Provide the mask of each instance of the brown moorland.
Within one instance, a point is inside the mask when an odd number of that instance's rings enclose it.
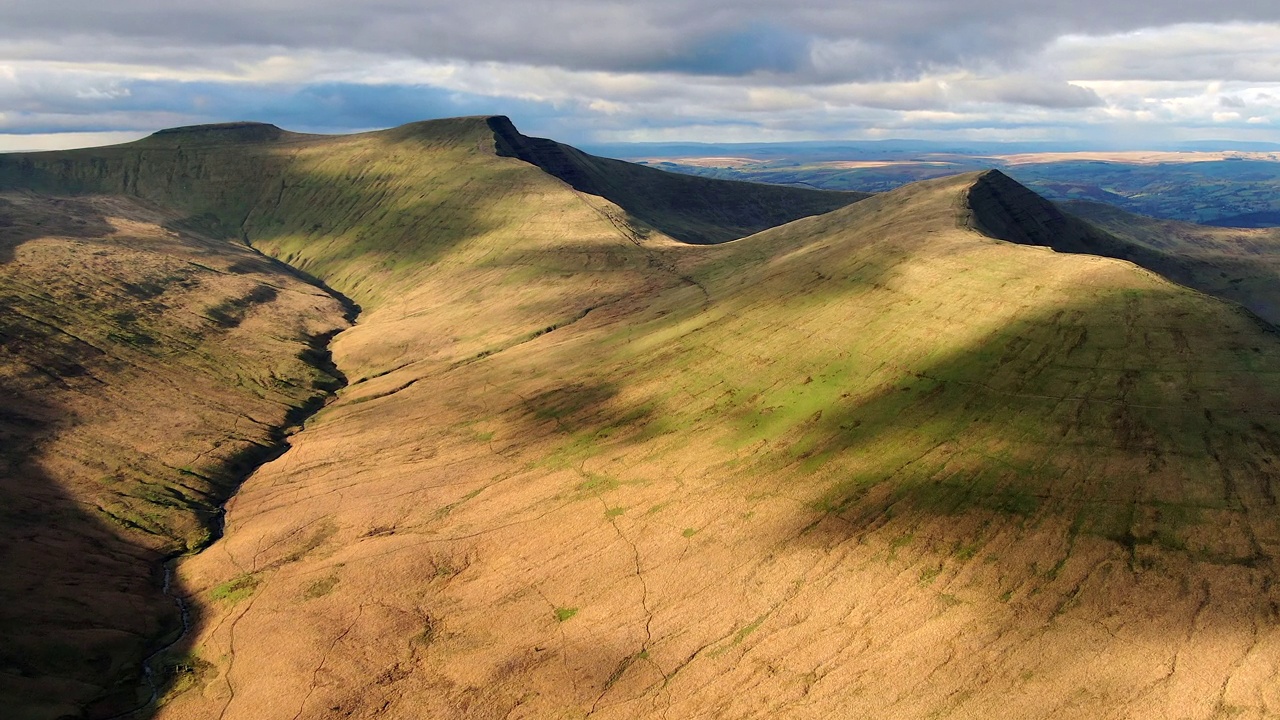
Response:
[[[560,184],[542,172],[493,155],[494,133],[480,120],[464,120],[412,126],[348,139],[304,136],[250,123],[171,130],[122,147],[0,157],[3,290],[5,494],[4,652],[0,690],[18,717],[109,716],[145,702],[157,684],[179,692],[206,664],[171,642],[181,630],[179,606],[165,592],[161,558],[199,550],[221,530],[220,505],[249,470],[284,447],[284,431],[313,411],[343,377],[328,361],[326,342],[353,311],[304,274],[228,239],[303,243],[311,250],[304,262],[337,279],[371,307],[403,290],[412,302],[415,277],[404,269],[427,272],[436,258],[486,224],[550,239],[648,231],[615,207],[615,218],[571,195],[557,198],[538,183]],[[738,233],[849,203],[863,196],[776,189],[739,183],[693,181],[711,196],[734,196],[752,206]],[[690,180],[643,168],[628,180],[639,208],[663,196],[689,195]],[[419,317],[383,338],[405,343],[386,363],[461,341],[422,334],[430,325]],[[695,232],[731,232],[706,221],[718,208],[697,202],[668,216]],[[521,311],[514,307],[491,328],[476,320],[472,343],[508,332]],[[139,682],[143,658],[159,649],[153,682]],[[479,299],[476,286],[456,299],[464,311]],[[512,280],[536,280],[538,268],[517,267]],[[537,289],[518,288],[506,298],[536,300]],[[234,596],[248,589],[233,582],[214,594]],[[555,277],[539,282],[554,289],[572,282]],[[475,278],[482,286],[487,275],[480,257]]]
[[[52,198],[8,191],[0,195],[0,383],[4,403],[0,407],[0,559],[0,688],[8,717],[106,716],[137,706],[140,659],[174,636],[180,621],[173,599],[161,592],[162,558],[202,548],[219,529],[219,506],[248,472],[284,446],[283,428],[314,409],[342,381],[325,360],[328,337],[348,325],[340,302],[247,248],[167,227],[171,214],[122,197]]]
[[[365,307],[358,323],[332,342],[333,361],[352,383],[290,439],[291,449],[250,476],[228,506],[225,536],[206,551],[180,560],[175,578],[200,619],[178,649],[180,674],[156,710],[161,718],[492,717],[1266,717],[1277,713],[1276,551],[1280,538],[1272,479],[1280,454],[1280,341],[1242,308],[1182,287],[1125,261],[1049,250],[1064,221],[1079,243],[1122,241],[1095,226],[1053,215],[1007,178],[989,173],[928,181],[714,246],[678,244],[659,228],[703,224],[696,208],[674,221],[633,212],[504,152],[490,120],[455,120],[348,138],[289,140],[262,155],[289,158],[262,200],[170,204],[210,230],[232,230],[262,251],[313,274]],[[61,164],[29,161],[22,177],[101,191],[120,176],[84,155]],[[168,149],[165,161],[207,186],[219,165],[246,162],[234,152],[205,148],[197,166]],[[160,204],[170,189],[135,192]]]

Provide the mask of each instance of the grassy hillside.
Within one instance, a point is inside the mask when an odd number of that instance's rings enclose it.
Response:
[[[384,320],[372,326],[379,342],[373,354],[362,351],[363,327],[343,338],[354,350],[343,363],[357,383],[413,361],[466,363],[579,319],[636,282],[687,283],[645,249],[625,209],[574,191],[535,166],[495,154],[495,134],[482,118],[417,124],[362,136],[331,138],[299,135],[252,123],[175,129],[123,146],[69,152],[0,156],[0,187],[8,188],[3,204],[0,290],[5,293],[3,430],[9,469],[2,478],[9,521],[1,537],[13,571],[0,589],[7,608],[0,689],[24,717],[55,717],[87,705],[95,718],[135,703],[139,661],[177,623],[175,605],[159,591],[158,559],[204,545],[220,521],[216,508],[247,472],[280,445],[283,427],[304,415],[337,382],[321,368],[327,337],[343,323],[338,302],[226,237],[248,241],[347,292]],[[440,266],[460,282],[446,290],[422,282]],[[790,203],[806,195],[847,204],[849,197],[809,192],[782,198]],[[448,309],[423,317],[424,294]],[[793,218],[800,208],[773,208],[772,222]],[[584,267],[605,271],[587,284],[575,275]],[[671,242],[646,229],[648,245]],[[750,202],[753,186],[731,185]],[[691,218],[706,207],[671,214]]]
[[[174,639],[179,622],[173,599],[162,593],[159,562],[164,556],[201,549],[220,525],[217,508],[249,470],[282,447],[284,427],[312,410],[340,383],[323,352],[328,336],[346,325],[340,303],[248,249],[165,228],[171,215],[121,198],[56,199],[28,194],[0,193],[0,471],[0,637],[0,692],[9,718],[107,717],[137,704],[141,660],[165,638]]]
[[[162,717],[316,717],[377,712],[389,717],[934,716],[1262,716],[1275,710],[1269,654],[1277,540],[1271,471],[1280,441],[1280,343],[1241,311],[1118,261],[1005,242],[972,230],[1005,221],[1004,233],[1034,237],[1039,207],[997,177],[969,176],[924,183],[719,246],[635,245],[626,233],[458,250],[440,258],[410,300],[369,313],[334,346],[340,367],[376,367],[414,332],[458,339],[544,312],[525,336],[481,335],[474,355],[440,351],[351,386],[297,438],[293,450],[252,477],[234,501],[221,549],[184,562],[179,576],[209,614],[192,650],[215,667],[163,708]],[[532,302],[501,285],[475,290],[477,274],[520,267]],[[229,582],[253,589],[233,602],[215,596]]]
[[[1067,215],[998,173],[962,176],[913,185],[817,215],[786,196],[737,185],[684,186],[517,134],[497,119],[456,119],[343,138],[306,137],[253,125],[182,130],[127,147],[0,160],[0,179],[37,187],[134,193],[173,205],[188,225],[229,232],[349,295],[365,308],[356,326],[335,338],[332,359],[351,382],[291,440],[291,449],[253,474],[229,504],[225,536],[213,549],[179,562],[174,584],[198,612],[198,625],[171,653],[183,659],[157,711],[158,718],[501,717],[1265,717],[1277,713],[1275,554],[1280,547],[1272,477],[1280,456],[1280,340],[1243,311],[1123,261],[1089,255],[1135,243]],[[799,219],[715,246],[675,242],[736,236],[792,216]]]
[[[416,123],[385,131],[347,136],[307,136],[282,131],[274,126],[244,123],[174,129],[130,144],[79,151],[0,156],[0,186],[55,192],[103,192],[140,197],[187,213],[187,224],[217,234],[246,239],[329,283],[364,306],[375,306],[416,284],[417,271],[447,254],[458,243],[506,242],[495,237],[527,223],[541,223],[557,209],[529,206],[561,184],[539,166],[502,156],[516,145],[555,149],[527,158],[534,161],[554,156],[552,174],[566,175],[577,190],[609,200],[604,205],[582,195],[580,201],[639,241],[655,230],[688,242],[722,242],[801,217],[841,207],[866,195],[783,188],[757,184],[696,179],[589,156],[568,147],[521,136],[506,118],[463,118]],[[562,212],[576,212],[568,195]]]

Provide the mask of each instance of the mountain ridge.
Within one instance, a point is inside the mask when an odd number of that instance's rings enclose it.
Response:
[[[240,258],[252,247],[352,296],[364,312],[328,346],[347,385],[290,440],[291,449],[250,476],[230,503],[218,548],[176,563],[172,590],[192,604],[197,622],[159,662],[161,718],[456,717],[546,716],[569,711],[608,717],[808,715],[1043,714],[1092,687],[1081,712],[1213,711],[1215,698],[1255,709],[1271,675],[1256,667],[1240,617],[1266,623],[1280,538],[1268,468],[1279,462],[1280,342],[1233,308],[1115,259],[1071,252],[1124,240],[1069,215],[997,173],[931,180],[751,232],[739,223],[716,244],[679,243],[658,224],[702,232],[735,213],[687,207],[647,222],[672,187],[658,171],[639,172],[500,127],[488,116],[413,124],[359,136],[287,138],[260,127],[188,130],[196,135],[247,132],[259,142],[44,155],[0,157],[0,179],[14,203],[33,197],[84,222],[10,222],[8,270],[46,244],[146,226],[127,248],[173,233]],[[51,327],[111,326],[108,342],[149,348],[142,334],[190,291],[176,276],[141,287],[139,318],[49,315]],[[274,300],[231,270],[268,268],[242,259],[224,267],[238,292],[194,305],[214,333],[263,321]],[[279,362],[233,342],[236,393],[277,382]],[[120,288],[90,249],[70,243],[89,287]],[[9,475],[0,489],[21,494],[58,485],[58,463],[43,476]],[[127,197],[32,195],[48,187],[142,195],[165,212]],[[216,449],[241,438],[237,421],[201,442]],[[126,387],[114,367],[93,368],[106,387]],[[615,195],[637,177],[649,190]],[[31,285],[17,273],[0,292]],[[190,236],[200,222],[221,234]],[[276,421],[250,412],[257,430]],[[47,263],[35,279],[58,277]]]
[[[679,240],[693,244],[712,244],[738,238],[805,215],[820,214],[868,197],[866,193],[847,193],[819,195],[805,189],[755,185],[752,196],[741,197],[745,186],[734,181],[688,182],[686,176],[592,155],[554,141],[523,136],[505,115],[486,118],[487,125],[494,130],[498,154],[521,159],[564,181],[577,190],[606,198],[622,207],[643,223],[654,227]],[[672,222],[665,216],[673,208],[687,208],[691,216],[712,218],[710,222]],[[647,192],[636,192],[636,187],[645,187]]]

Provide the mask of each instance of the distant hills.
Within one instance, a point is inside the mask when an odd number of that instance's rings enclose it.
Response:
[[[596,148],[603,154],[687,174],[815,188],[881,193],[918,180],[997,168],[1052,200],[1105,202],[1139,214],[1230,227],[1268,227],[1276,224],[1280,211],[1280,146],[1266,143],[1206,142],[1185,143],[1140,152],[1125,148],[1110,149],[1060,143],[944,143],[890,140],[886,141],[755,144],[617,144]]]
[[[1164,152],[1280,152],[1280,143],[1229,141],[1193,141],[1157,144],[1137,148],[1127,143],[1110,144],[1093,142],[1045,141],[937,141],[906,139],[886,139],[862,141],[822,141],[743,143],[657,142],[592,143],[583,144],[584,149],[594,154],[622,159],[730,156],[746,155],[753,158],[794,157],[837,160],[858,158],[866,154],[945,154],[995,156],[1034,153],[1145,151]]]
[[[999,170],[938,177],[870,196],[667,174],[521,134],[504,116],[432,121],[349,137],[306,136],[255,123],[181,128],[115,148],[0,156],[0,295],[4,300],[1,506],[0,575],[0,693],[22,718],[112,717],[135,708],[156,718],[486,717],[1207,717],[1270,714],[1280,523],[1273,480],[1280,457],[1280,339],[1274,334],[1275,234],[1167,223],[1092,204],[1056,205]]]

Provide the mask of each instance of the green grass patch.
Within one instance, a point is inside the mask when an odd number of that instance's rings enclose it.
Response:
[[[957,560],[964,562],[974,558],[981,547],[983,543],[975,541],[971,543],[960,543],[952,555]]]
[[[303,592],[303,600],[310,600],[329,595],[339,583],[339,579],[337,575],[330,575],[312,582]]]
[[[914,540],[914,533],[906,533],[893,539],[890,543],[889,552],[889,558],[895,558],[898,550],[908,545]]]
[[[233,605],[246,598],[250,597],[262,581],[257,575],[246,573],[216,586],[209,591],[210,598],[215,601]]]
[[[217,669],[213,664],[194,653],[184,655],[164,658],[158,670],[159,690],[159,704],[190,690],[203,688],[211,678],[216,677]]]
[[[610,476],[589,472],[586,473],[587,479],[578,484],[576,489],[580,492],[592,492],[596,493],[605,492],[616,489],[620,486],[620,482],[615,478]]]
[[[710,653],[709,657],[715,657],[722,654],[730,649],[739,645],[748,637],[758,629],[769,616],[772,612],[772,609],[761,614],[750,623],[739,629],[728,643]]]
[[[436,510],[434,514],[434,519],[439,520],[444,518],[451,514],[455,509],[478,496],[484,491],[485,487],[481,487],[471,491],[458,500]]]
[[[575,616],[579,612],[579,608],[575,607],[557,607],[554,611],[554,616],[557,622],[562,623],[567,621]]]

